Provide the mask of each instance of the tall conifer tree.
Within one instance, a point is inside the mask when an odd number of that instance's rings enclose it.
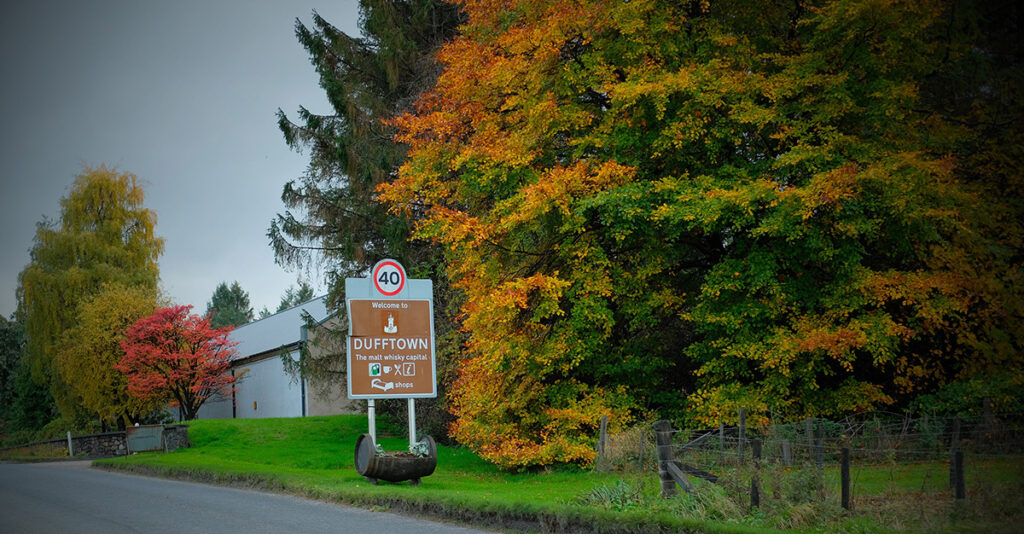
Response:
[[[395,215],[375,201],[377,185],[394,180],[408,148],[393,140],[394,128],[384,121],[408,110],[420,94],[430,88],[440,70],[434,55],[441,45],[454,35],[462,17],[456,6],[437,0],[362,0],[361,4],[360,37],[346,35],[315,13],[311,28],[296,21],[296,35],[310,56],[332,108],[331,114],[319,115],[300,107],[295,120],[278,110],[279,125],[289,146],[308,151],[310,158],[306,174],[286,184],[281,197],[288,210],[274,219],[267,234],[280,264],[302,268],[322,266],[326,272],[329,305],[340,309],[345,277],[360,276],[377,261],[388,256],[403,262],[412,277],[435,279],[435,308],[444,315],[452,298],[438,251],[424,241],[409,242],[413,220],[420,214]],[[420,403],[420,429],[443,438],[448,418],[443,397],[454,371],[459,336],[450,319],[437,321],[439,394],[441,402]],[[312,359],[310,351],[303,351],[297,366],[286,357],[285,366],[323,385],[336,382],[344,368],[343,355],[325,349],[326,357]],[[406,410],[395,408],[396,415],[403,417]],[[323,342],[338,345],[326,335]],[[383,412],[396,407],[384,403]]]
[[[254,313],[248,293],[242,289],[236,280],[229,288],[226,282],[219,283],[207,305],[206,313],[211,316],[211,324],[215,329],[227,326],[238,326],[246,324],[252,321],[254,317]]]
[[[312,28],[296,21],[296,36],[310,56],[332,108],[332,114],[318,115],[300,107],[295,121],[278,109],[279,126],[288,144],[296,150],[309,150],[310,158],[306,174],[286,184],[281,197],[288,210],[274,219],[267,234],[280,264],[304,268],[322,261],[327,273],[330,301],[337,303],[346,277],[357,275],[383,257],[397,258],[411,270],[430,269],[434,262],[430,247],[409,243],[410,225],[407,218],[389,214],[385,207],[374,201],[376,186],[393,179],[405,157],[406,147],[393,141],[394,128],[382,122],[409,108],[419,94],[430,88],[439,70],[433,54],[454,33],[460,20],[456,7],[437,0],[364,0],[360,3],[362,37],[348,36],[314,12]]]
[[[300,280],[298,287],[290,286],[282,297],[279,305],[276,311],[281,312],[310,300],[314,297],[313,287],[305,282]]]

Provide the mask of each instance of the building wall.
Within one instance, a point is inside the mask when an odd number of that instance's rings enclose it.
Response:
[[[198,419],[221,419],[232,418],[232,400],[230,394],[225,398],[218,396],[212,397],[205,402],[200,408],[197,413]],[[179,414],[177,407],[172,407],[167,410],[177,419]]]
[[[281,359],[277,354],[252,362],[245,361],[239,362],[236,371],[236,376],[244,372],[243,376],[237,381],[235,397],[236,418],[297,417],[303,415],[302,384],[287,373]],[[294,358],[298,355],[293,352],[288,356]]]
[[[362,404],[357,400],[350,400],[347,396],[347,385],[343,374],[340,381],[342,382],[323,385],[314,385],[311,391],[307,390],[307,415],[313,416],[318,415],[357,414],[362,412]]]
[[[346,324],[335,317],[306,333],[302,341],[313,358],[332,357],[335,365],[328,378],[300,382],[287,373],[279,355],[269,352],[255,358],[245,359],[234,362],[233,369],[238,379],[235,386],[234,403],[230,395],[225,398],[211,398],[199,410],[199,419],[290,417],[321,415],[350,414],[363,413],[364,402],[350,400],[347,395],[346,363],[344,359]],[[245,327],[249,329],[263,325],[258,321]],[[298,358],[297,349],[288,354],[293,360]],[[259,334],[253,330],[249,336]]]
[[[333,317],[320,326],[308,332],[305,346],[314,360],[332,356],[334,362],[329,377],[307,380],[307,415],[357,414],[362,412],[364,402],[348,399],[347,392],[346,362],[344,358],[347,328],[347,324]]]

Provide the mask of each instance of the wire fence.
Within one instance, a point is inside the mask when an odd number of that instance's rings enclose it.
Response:
[[[843,448],[849,449],[850,460],[860,465],[925,462],[949,460],[954,450],[961,450],[974,457],[999,456],[1024,453],[1024,413],[1008,413],[972,416],[936,416],[928,414],[867,412],[835,420],[813,418],[754,426],[721,424],[716,428],[671,430],[673,453],[676,458],[687,458],[707,466],[736,465],[749,461],[752,456],[752,440],[760,441],[762,461],[790,465],[802,463],[836,464]],[[614,436],[607,436],[599,441],[598,469],[639,470],[655,469],[657,463],[653,424],[644,424]]]
[[[613,435],[599,433],[597,470],[622,472],[619,488],[645,487],[655,480],[660,485],[661,505],[684,517],[761,521],[770,526],[789,529],[833,525],[855,515],[892,529],[947,530],[963,519],[1001,525],[1019,525],[1024,516],[1024,462],[1024,413],[1011,413],[953,416],[913,413],[868,412],[837,419],[811,418],[793,421],[768,420],[769,424],[744,425],[745,413],[732,417],[742,424],[700,428],[673,428],[669,421],[647,422]],[[686,499],[666,499],[683,492]]]
[[[957,417],[915,416],[911,414],[893,414],[881,412],[848,417],[840,420],[813,419],[749,428],[734,426],[701,431],[685,430],[677,431],[674,436],[679,452],[694,451],[715,452],[734,461],[742,461],[750,455],[750,441],[755,438],[761,441],[763,458],[786,462],[809,461],[819,464],[837,455],[842,448],[849,449],[852,460],[862,463],[918,462],[948,459],[955,448],[976,456],[1018,454],[1024,452],[1024,414],[1002,414],[998,416]]]

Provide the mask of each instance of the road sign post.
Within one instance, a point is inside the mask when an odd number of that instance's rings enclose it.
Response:
[[[348,396],[354,399],[368,399],[368,413],[371,435],[375,442],[375,433],[372,402],[376,399],[405,398],[409,401],[410,449],[416,444],[414,398],[436,398],[436,369],[434,341],[432,280],[426,279],[408,279],[404,268],[397,260],[386,259],[379,262],[371,269],[369,278],[346,278],[346,304],[349,320],[347,368]]]

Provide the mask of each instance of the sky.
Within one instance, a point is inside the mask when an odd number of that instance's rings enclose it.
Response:
[[[325,292],[321,273],[289,270],[277,265],[265,234],[273,217],[285,209],[279,197],[285,183],[303,174],[308,156],[290,150],[275,123],[278,107],[292,117],[301,105],[321,115],[331,112],[308,55],[294,36],[295,19],[311,25],[313,10],[350,36],[358,34],[358,0],[313,0],[293,2],[262,0],[204,1],[36,1],[4,0],[0,25],[0,283],[0,314],[8,318],[16,308],[17,275],[27,265],[37,223],[45,217],[58,219],[60,202],[83,167],[104,165],[137,175],[145,193],[144,205],[157,214],[156,234],[165,239],[165,251],[159,260],[162,288],[175,304],[191,304],[201,314],[218,283],[237,281],[247,293],[257,314],[264,306],[274,312],[285,290],[301,278],[313,285],[318,295]]]

